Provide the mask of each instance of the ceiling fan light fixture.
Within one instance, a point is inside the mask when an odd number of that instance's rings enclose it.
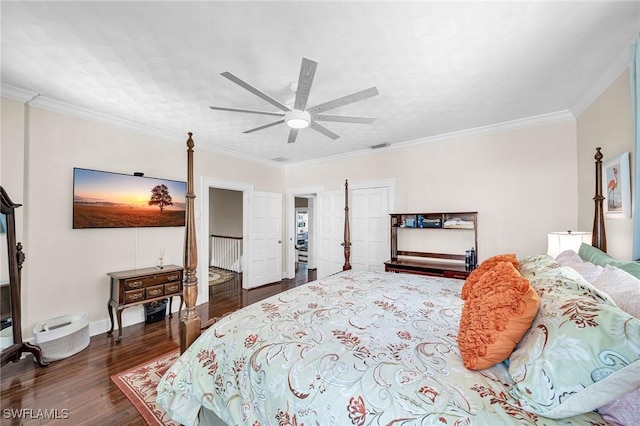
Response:
[[[295,129],[302,129],[307,127],[310,125],[311,119],[310,114],[307,112],[293,109],[285,113],[285,122],[290,128]]]

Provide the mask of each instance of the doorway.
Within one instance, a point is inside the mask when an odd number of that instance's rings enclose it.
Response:
[[[295,232],[296,236],[295,249],[296,247],[296,257],[295,259],[296,263],[301,263],[308,264],[309,240],[309,218],[308,199],[303,197],[295,197],[295,214],[296,220],[295,224],[296,228]]]
[[[200,217],[200,237],[198,241],[198,257],[199,261],[198,272],[198,296],[196,304],[198,305],[209,301],[209,264],[212,253],[210,246],[211,235],[218,235],[211,231],[217,228],[216,222],[223,219],[226,214],[223,210],[217,210],[224,207],[224,203],[216,202],[214,197],[228,195],[242,199],[240,208],[234,201],[233,213],[236,217],[231,227],[233,234],[242,236],[242,245],[240,267],[241,274],[245,272],[244,264],[248,261],[247,242],[248,205],[249,195],[253,190],[254,185],[203,177],[199,196],[201,201],[202,213]],[[227,233],[221,231],[221,236]],[[219,192],[225,190],[229,193]],[[222,222],[223,226],[227,222]]]
[[[209,278],[209,286],[220,284],[231,279],[236,278],[235,274],[241,274],[244,254],[243,227],[243,195],[242,191],[217,188],[209,188],[209,233],[208,238],[209,254],[208,258]]]

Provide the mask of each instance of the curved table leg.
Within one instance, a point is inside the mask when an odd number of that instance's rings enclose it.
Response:
[[[113,333],[114,327],[113,308],[113,307],[110,302],[109,302],[107,307],[110,319],[110,329],[107,333],[107,335],[111,335]]]
[[[116,312],[117,319],[118,325],[118,336],[116,339],[116,343],[118,343],[121,341],[122,333],[122,310],[124,309],[118,308]]]
[[[44,360],[42,355],[42,351],[40,347],[27,342],[23,342],[21,352],[28,352],[32,353],[34,357],[34,361],[35,361],[41,366],[46,366],[50,363]]]

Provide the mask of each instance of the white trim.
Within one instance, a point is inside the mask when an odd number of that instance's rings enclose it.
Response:
[[[49,111],[108,125],[118,128],[133,131],[142,134],[155,137],[173,143],[183,143],[184,135],[160,130],[109,115],[97,112],[40,95],[36,93],[12,86],[0,83],[1,96],[24,103],[31,101],[29,105]],[[272,161],[233,151],[218,147],[213,147],[209,145],[196,145],[201,150],[217,153],[234,158],[259,163],[270,166],[280,168],[284,165]]]
[[[295,197],[304,195],[314,199],[319,193],[324,191],[324,186],[313,186],[309,187],[290,188],[286,190],[285,197],[285,241],[287,242],[285,250],[285,259],[284,278],[291,279],[295,278],[295,238],[294,231],[296,222],[294,213],[295,207]],[[309,246],[311,249],[309,253],[309,261],[315,258],[317,244],[315,244],[316,238],[315,226],[309,231]],[[315,214],[315,205],[312,214]],[[310,262],[308,265],[312,266]]]
[[[0,90],[1,96],[6,98],[15,100],[20,102],[25,103],[39,95],[38,93],[29,91],[23,89],[8,85],[0,83]]]
[[[209,259],[209,254],[208,235],[210,235],[209,228],[209,189],[212,188],[232,190],[243,192],[243,246],[247,248],[248,238],[249,210],[248,203],[249,193],[254,190],[254,185],[241,182],[220,180],[220,179],[202,176],[201,183],[200,197],[201,201],[200,230],[199,234],[201,238],[198,247],[198,259]],[[205,267],[200,266],[198,296],[196,305],[202,304],[209,301],[208,275],[208,260]],[[242,256],[243,260],[242,269],[244,273],[244,266],[249,264],[246,249]]]
[[[468,137],[520,128],[546,124],[573,119],[589,105],[589,100],[594,100],[614,79],[608,79],[612,75],[619,76],[624,69],[620,70],[622,60],[625,56],[621,53],[616,59],[614,63],[593,88],[592,94],[585,95],[582,100],[572,111],[566,110],[519,119],[430,137],[401,142],[393,143],[388,147],[380,149],[397,149],[418,144],[464,137]],[[20,88],[0,83],[1,96],[23,102],[33,99],[30,105],[51,111],[73,116],[102,123],[156,137],[176,143],[183,143],[184,135],[162,131],[142,125],[55,100]],[[287,168],[321,163],[341,159],[378,153],[380,150],[375,150],[367,149],[310,160],[294,162],[283,164],[245,154],[203,144],[198,146],[201,150],[218,153],[234,158],[280,168]]]
[[[285,167],[294,167],[317,164],[352,157],[377,154],[385,150],[400,149],[421,144],[446,140],[464,138],[493,133],[497,133],[517,129],[571,120],[575,119],[574,115],[568,110],[561,111],[524,118],[501,123],[464,130],[408,141],[393,143],[388,147],[374,150],[370,149],[355,151],[348,153],[335,155],[312,160],[289,163]]]

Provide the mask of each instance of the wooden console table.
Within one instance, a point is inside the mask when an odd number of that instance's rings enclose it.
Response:
[[[182,308],[183,300],[182,289],[183,267],[175,265],[168,265],[161,268],[153,267],[123,271],[111,272],[107,274],[111,279],[110,299],[107,305],[111,323],[111,327],[107,334],[112,335],[114,328],[113,310],[116,310],[118,326],[118,336],[115,342],[120,342],[122,335],[122,310],[128,307],[156,301],[165,298],[169,298],[169,317],[172,318],[172,312],[171,308],[173,297],[180,296],[179,315]]]

